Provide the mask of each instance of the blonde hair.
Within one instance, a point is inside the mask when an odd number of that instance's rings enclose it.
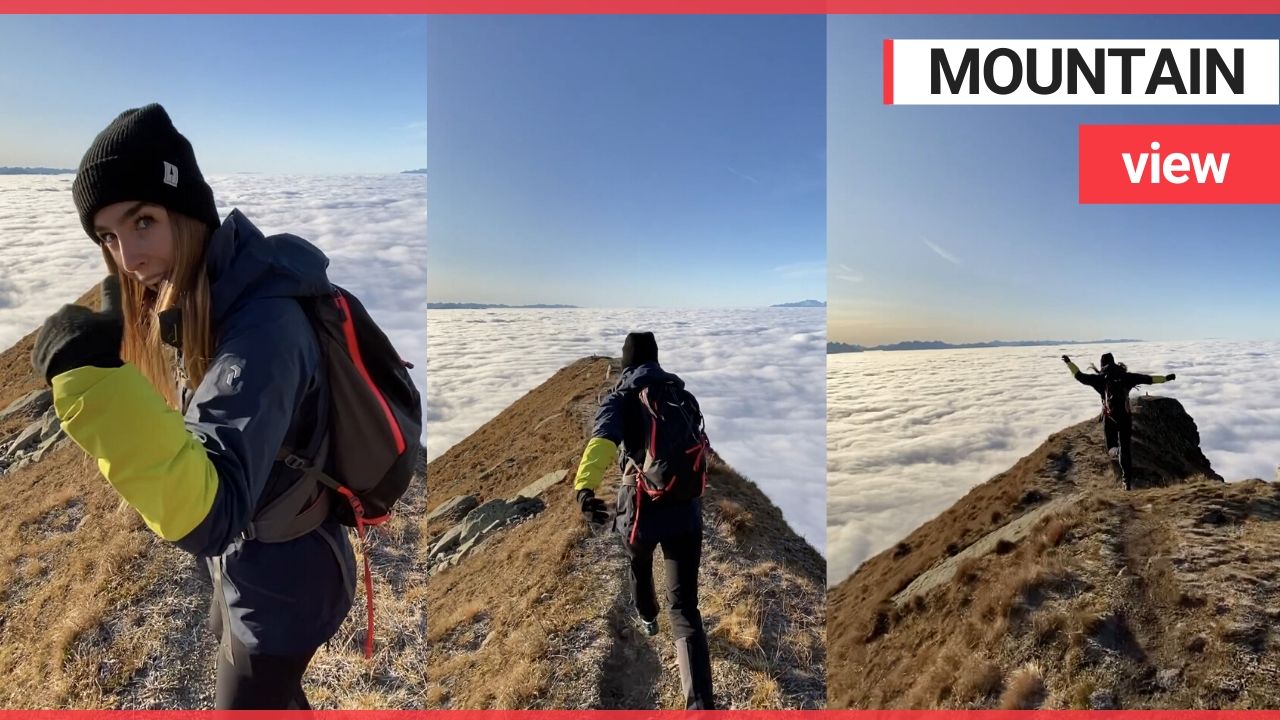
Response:
[[[207,225],[188,216],[168,210],[174,243],[172,267],[167,277],[153,290],[120,271],[107,248],[102,249],[108,268],[120,278],[124,323],[121,357],[138,368],[172,408],[179,409],[179,381],[194,391],[208,370],[213,348],[210,320],[211,304],[208,279],[205,267],[205,253],[211,231]],[[178,366],[178,352],[162,341],[158,313],[177,307],[181,314],[181,367]]]

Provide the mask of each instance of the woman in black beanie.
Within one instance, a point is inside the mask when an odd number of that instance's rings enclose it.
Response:
[[[96,137],[82,160],[72,189],[84,231],[100,246],[110,275],[103,282],[101,311],[67,305],[44,323],[33,351],[33,366],[52,386],[56,410],[68,435],[98,461],[101,473],[158,536],[207,561],[215,588],[211,614],[220,643],[217,659],[216,700],[217,709],[308,709],[300,680],[316,649],[334,635],[353,603],[354,556],[346,533],[329,512],[329,494],[323,490],[296,491],[301,473],[280,460],[281,448],[315,448],[328,398],[319,343],[298,299],[330,293],[326,257],[307,241],[288,235],[265,237],[238,210],[221,219],[188,140],[176,130],[162,106],[154,104],[124,112]],[[264,538],[255,530],[258,513],[271,503],[293,503],[308,526],[290,538]]]

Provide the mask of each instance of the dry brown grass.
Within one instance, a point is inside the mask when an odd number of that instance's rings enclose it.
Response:
[[[1006,615],[1000,615],[984,627],[987,629],[983,637],[984,644],[988,646],[999,644],[1005,639],[1011,636],[1011,623],[1010,618]]]
[[[999,691],[1003,679],[1003,675],[999,665],[989,659],[971,656],[961,667],[955,686],[955,693],[956,699],[963,703],[978,702],[993,696]]]
[[[753,651],[758,649],[763,632],[763,613],[757,602],[752,598],[748,597],[734,605],[731,610],[718,612],[719,621],[710,634],[711,641],[722,640],[742,650]]]
[[[1037,536],[1037,541],[1041,550],[1056,547],[1062,544],[1069,534],[1076,526],[1080,519],[1078,512],[1059,513],[1046,518],[1040,531]]]
[[[448,701],[448,693],[441,685],[434,683],[429,683],[425,697],[427,706],[439,706]]]
[[[461,604],[451,610],[447,616],[434,619],[428,623],[428,642],[434,642],[438,641],[461,624],[471,623],[484,612],[485,606],[479,599]]]
[[[1062,637],[1067,631],[1069,619],[1063,613],[1051,610],[1038,613],[1032,619],[1034,637],[1039,645],[1048,645]]]
[[[980,576],[979,569],[981,565],[981,559],[977,557],[967,557],[958,564],[955,577],[956,582],[960,585],[967,586],[974,584]]]
[[[1096,689],[1096,683],[1090,678],[1083,678],[1071,686],[1067,694],[1067,698],[1070,709],[1085,710],[1091,709],[1091,699],[1093,694]]]
[[[719,512],[720,520],[725,531],[731,536],[736,538],[751,527],[753,517],[740,503],[728,498],[720,498],[714,503],[715,507]]]
[[[1071,576],[1056,559],[1050,558],[1035,561],[1017,557],[1019,565],[1006,572],[983,589],[982,599],[975,603],[981,616],[994,618],[1017,619],[1039,606],[1046,594],[1070,582]]]
[[[755,672],[751,684],[752,691],[748,701],[748,707],[753,709],[770,710],[786,709],[786,702],[780,685],[776,678],[761,672]]]
[[[4,478],[9,491],[0,496],[0,513],[15,520],[0,526],[0,580],[5,588],[0,630],[0,674],[8,680],[0,688],[0,705],[8,707],[92,705],[107,704],[146,664],[153,649],[147,641],[106,645],[91,633],[105,626],[111,608],[136,604],[146,598],[151,587],[178,568],[156,554],[159,548],[131,511],[120,511],[116,494],[98,477],[82,475],[79,449],[65,443],[42,464],[28,466]],[[71,514],[80,515],[80,521],[66,522]]]
[[[1043,701],[1045,696],[1045,686],[1044,673],[1041,667],[1035,663],[1029,663],[1017,669],[1010,677],[1005,690],[1000,699],[1000,708],[1007,710],[1030,710],[1037,709]]]
[[[917,680],[905,696],[905,706],[912,708],[932,708],[946,701],[952,694],[957,672],[956,657],[950,654],[925,667],[919,668],[916,673]]]

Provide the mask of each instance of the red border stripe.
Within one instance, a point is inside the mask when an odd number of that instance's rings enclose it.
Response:
[[[885,39],[883,43],[883,103],[891,106],[894,102],[894,96],[893,77],[894,66],[893,39]]]
[[[0,711],[0,720],[716,720],[730,718],[734,720],[1242,720],[1280,720],[1280,712],[1267,710],[1132,710],[1110,711],[1056,710],[1021,711],[983,710],[739,710],[714,712],[667,710],[646,711],[616,710],[499,710],[480,711],[459,709],[455,710],[362,710],[264,711],[88,710],[10,710]]]
[[[1280,0],[1221,0],[1215,3],[1202,0],[751,0],[535,0],[15,0],[0,0],[0,13],[164,13],[168,14],[215,13],[263,14],[268,13],[403,14],[423,13],[452,14],[462,13],[627,14],[999,14],[1041,15],[1046,14],[1280,14]]]
[[[479,711],[459,709],[455,710],[354,710],[274,711],[74,710],[1,710],[0,720],[724,720],[1104,720],[1280,720],[1280,712],[1265,710],[1232,711],[1212,710],[1134,710],[1112,711],[1056,710],[1022,711],[983,710],[771,710],[696,711],[570,710],[501,710]]]

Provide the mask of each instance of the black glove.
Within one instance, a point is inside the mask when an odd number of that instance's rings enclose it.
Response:
[[[577,492],[577,500],[584,518],[588,524],[605,525],[608,521],[608,513],[605,501],[595,498],[593,490],[583,488]]]
[[[1174,373],[1169,373],[1165,375],[1165,381],[1172,381],[1176,379],[1176,374]]]
[[[75,368],[90,366],[110,368],[122,366],[120,351],[123,334],[123,318],[120,300],[120,285],[117,277],[112,275],[103,280],[101,288],[101,309],[98,313],[80,305],[65,305],[45,321],[35,340],[32,355],[32,363],[35,371],[51,383],[52,377]]]
[[[1069,356],[1064,354],[1061,357],[1064,363],[1068,363],[1069,364],[1071,362]]]

